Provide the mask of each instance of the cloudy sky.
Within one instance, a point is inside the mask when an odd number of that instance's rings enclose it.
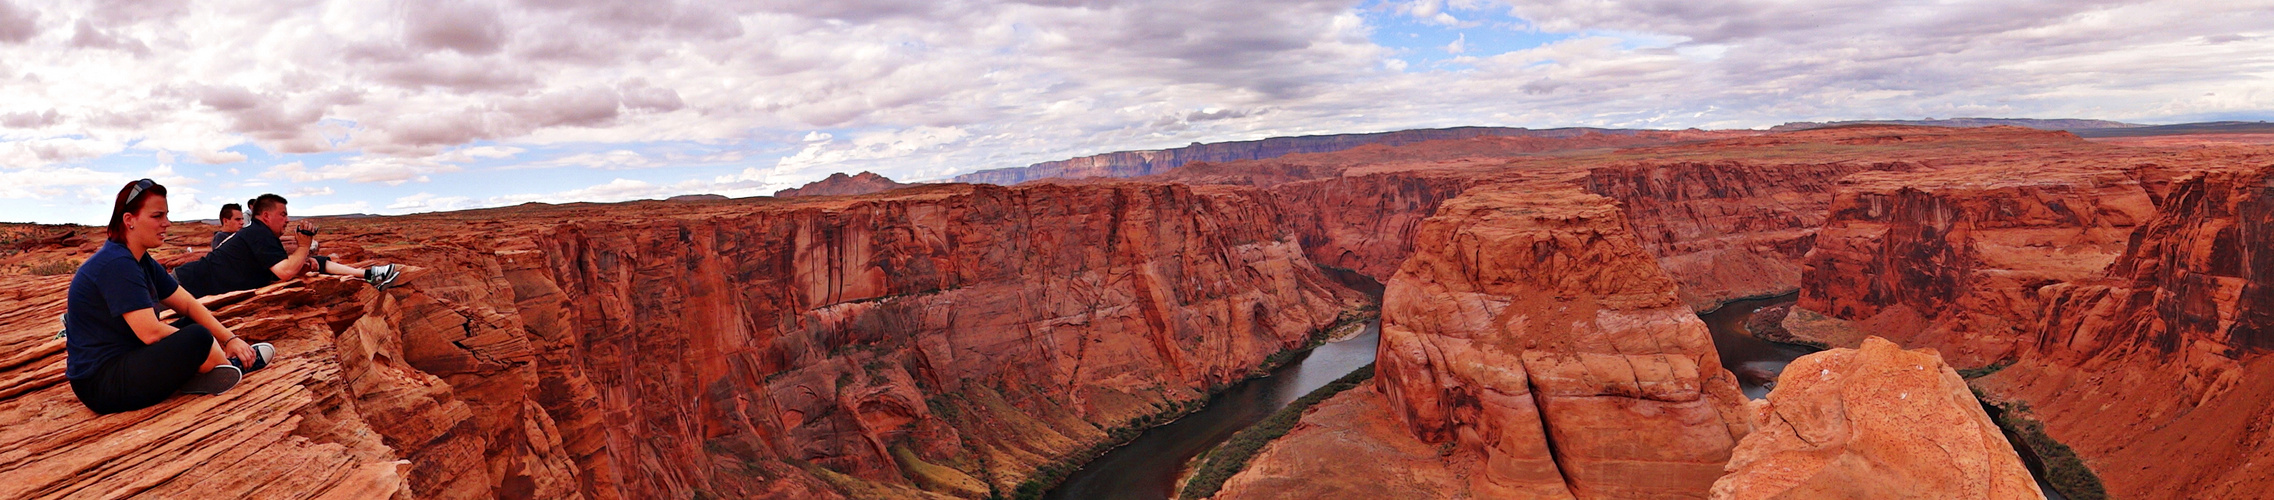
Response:
[[[758,196],[838,172],[876,171],[900,180],[937,180],[960,173],[1104,152],[1286,135],[1465,125],[1751,128],[1798,120],[1982,116],[2111,119],[2150,123],[2274,117],[2274,0],[2127,2],[2083,0],[1546,0],[1308,1],[907,0],[607,1],[0,0],[0,221],[100,223],[119,185],[146,176],[168,184],[179,219],[206,218],[222,203],[272,191],[292,198],[295,214],[400,213],[544,202],[628,200],[694,193]]]

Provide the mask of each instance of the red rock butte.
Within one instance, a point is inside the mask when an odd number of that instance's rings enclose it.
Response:
[[[0,458],[0,497],[222,496],[371,498],[981,498],[1035,493],[1099,448],[1189,409],[1374,300],[1346,285],[1361,275],[1383,284],[1377,379],[1320,403],[1223,486],[1217,498],[1793,498],[1901,483],[1919,494],[2003,498],[2036,491],[2021,464],[2041,459],[2057,487],[2097,488],[2116,498],[2248,497],[2274,487],[2268,406],[2274,403],[2274,239],[2274,147],[2193,141],[2168,147],[2089,142],[2060,131],[1861,125],[1775,133],[1698,131],[1557,137],[1474,137],[1190,165],[1134,179],[1017,185],[930,184],[820,197],[550,205],[330,221],[324,247],[345,261],[410,263],[409,285],[381,292],[350,279],[312,277],[205,299],[239,334],[278,345],[284,361],[221,397],[180,396],[148,410],[96,417],[63,384],[59,317],[71,266],[98,247],[100,230],[73,226],[0,225]],[[1744,399],[1696,314],[1733,300],[1798,293],[1779,335],[1838,348],[1797,361],[1765,402]],[[2038,449],[2024,457],[1997,437],[1996,419]],[[170,240],[196,242],[211,226],[179,224]],[[174,246],[158,253],[173,265],[197,256]]]

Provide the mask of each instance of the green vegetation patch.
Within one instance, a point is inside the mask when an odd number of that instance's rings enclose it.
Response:
[[[44,262],[30,266],[27,272],[35,276],[50,276],[74,273],[80,265],[80,261],[68,259]]]
[[[2012,359],[2006,359],[1982,367],[1959,370],[1956,371],[1965,379],[1974,379],[1990,375],[2002,370],[2013,365],[2016,361]]]
[[[1205,463],[1195,471],[1182,490],[1180,499],[1191,500],[1214,496],[1225,481],[1245,468],[1250,460],[1267,444],[1283,436],[1297,424],[1305,411],[1316,404],[1372,378],[1374,374],[1374,364],[1368,364],[1298,399],[1252,426],[1239,432],[1209,454]]]
[[[1166,424],[1202,408],[1211,397],[1203,396],[1197,399],[1167,402],[1157,412],[1132,418],[1122,424],[1106,430],[1107,438],[1088,447],[1037,468],[1036,472],[1018,485],[1012,492],[1012,499],[1027,500],[1039,499],[1050,489],[1091,461],[1136,438],[1146,430],[1156,426]]]
[[[2021,440],[2023,445],[2040,459],[2044,470],[2044,480],[2065,497],[2074,500],[2104,500],[2109,498],[2101,481],[2076,454],[2073,449],[2047,435],[2041,422],[2027,416],[2032,412],[2026,403],[2015,402],[2011,403],[1993,403],[1998,410],[1992,414],[1996,424]],[[1982,395],[1977,391],[1978,398]]]
[[[1013,489],[1009,498],[1019,500],[1038,499],[1084,465],[1109,451],[1134,439],[1150,428],[1168,423],[1201,409],[1215,395],[1235,385],[1239,380],[1211,385],[1199,398],[1179,401],[1172,400],[1158,412],[1133,418],[1121,425],[1106,430],[1107,439],[1042,466]],[[1251,378],[1264,375],[1310,349],[1321,345],[1352,328],[1363,328],[1364,323],[1379,318],[1379,304],[1369,304],[1343,311],[1334,322],[1313,331],[1304,346],[1270,355],[1249,374]],[[1292,403],[1280,412],[1289,415],[1283,428],[1255,443],[1256,448],[1286,432],[1299,417],[1303,409],[1371,377],[1373,369],[1370,364]],[[1237,467],[1230,469],[1225,478],[1246,465],[1244,456]],[[1232,438],[1236,441],[1256,428],[1251,428]],[[1217,486],[1210,486],[1211,495],[1223,479],[1219,477]],[[1265,420],[1280,418],[1280,413]]]

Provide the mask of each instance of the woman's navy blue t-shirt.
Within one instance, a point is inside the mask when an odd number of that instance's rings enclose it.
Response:
[[[123,244],[114,241],[106,243],[79,267],[70,284],[67,296],[67,313],[64,321],[67,334],[67,379],[75,380],[92,374],[105,363],[128,351],[145,345],[126,322],[122,315],[136,310],[162,308],[158,301],[173,294],[178,285],[162,264],[146,254],[139,262]]]

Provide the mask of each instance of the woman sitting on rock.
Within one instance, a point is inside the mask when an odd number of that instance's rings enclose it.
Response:
[[[121,188],[108,222],[108,241],[79,267],[69,286],[65,319],[67,365],[66,376],[79,400],[101,415],[147,408],[179,392],[194,394],[219,394],[236,385],[243,371],[234,360],[253,360],[251,370],[266,366],[274,352],[268,344],[249,344],[218,322],[209,310],[186,293],[148,251],[162,245],[170,224],[165,187],[145,178]],[[171,325],[158,321],[159,307],[179,311],[188,319]]]

